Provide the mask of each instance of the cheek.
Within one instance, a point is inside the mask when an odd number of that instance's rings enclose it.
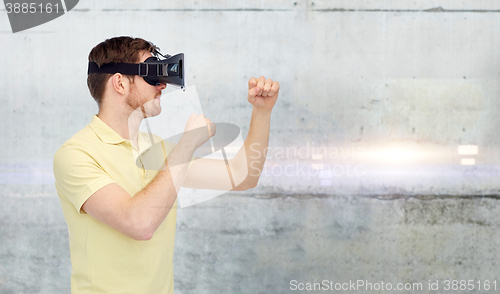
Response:
[[[128,98],[128,104],[132,107],[136,109],[136,108],[140,107],[141,103],[140,99],[140,95],[137,90],[138,89],[133,89],[135,90],[132,90]]]

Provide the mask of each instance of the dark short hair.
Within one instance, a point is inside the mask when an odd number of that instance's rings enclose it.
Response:
[[[89,54],[89,62],[95,62],[99,66],[109,63],[138,63],[140,58],[139,51],[145,50],[154,53],[159,49],[153,44],[141,38],[134,38],[126,36],[116,37],[105,40],[94,47]],[[87,84],[91,95],[100,107],[104,93],[106,84],[112,74],[100,73],[90,73],[87,78]],[[125,75],[133,82],[134,76]]]

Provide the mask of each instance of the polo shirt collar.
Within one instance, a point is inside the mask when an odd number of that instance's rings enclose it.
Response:
[[[117,144],[121,143],[125,141],[125,139],[123,138],[110,127],[99,118],[95,115],[94,115],[89,125],[92,129],[103,142],[110,144]]]

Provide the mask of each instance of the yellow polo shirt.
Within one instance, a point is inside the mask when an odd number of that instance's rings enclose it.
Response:
[[[95,115],[89,124],[61,146],[54,156],[54,172],[57,192],[68,227],[72,268],[71,279],[71,294],[117,293],[122,294],[159,294],[174,293],[173,260],[177,200],[168,215],[150,240],[144,241],[134,240],[89,216],[82,209],[82,205],[94,192],[111,183],[116,183],[126,190],[131,197],[144,188],[155,176],[157,171],[144,169],[136,164],[138,153],[151,145],[148,133],[139,133],[139,151],[131,144],[131,140],[125,140]],[[173,144],[164,145],[165,155],[172,151]]]

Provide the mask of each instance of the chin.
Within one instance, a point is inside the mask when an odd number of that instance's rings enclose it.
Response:
[[[158,107],[158,108],[147,110],[146,109],[146,113],[147,117],[153,117],[158,116],[161,112],[161,107]]]
[[[144,116],[147,117],[154,117],[160,114],[162,109],[158,99],[154,99],[147,102],[143,105],[144,109]]]
[[[157,116],[161,114],[161,107],[157,112],[153,114],[153,116]]]

